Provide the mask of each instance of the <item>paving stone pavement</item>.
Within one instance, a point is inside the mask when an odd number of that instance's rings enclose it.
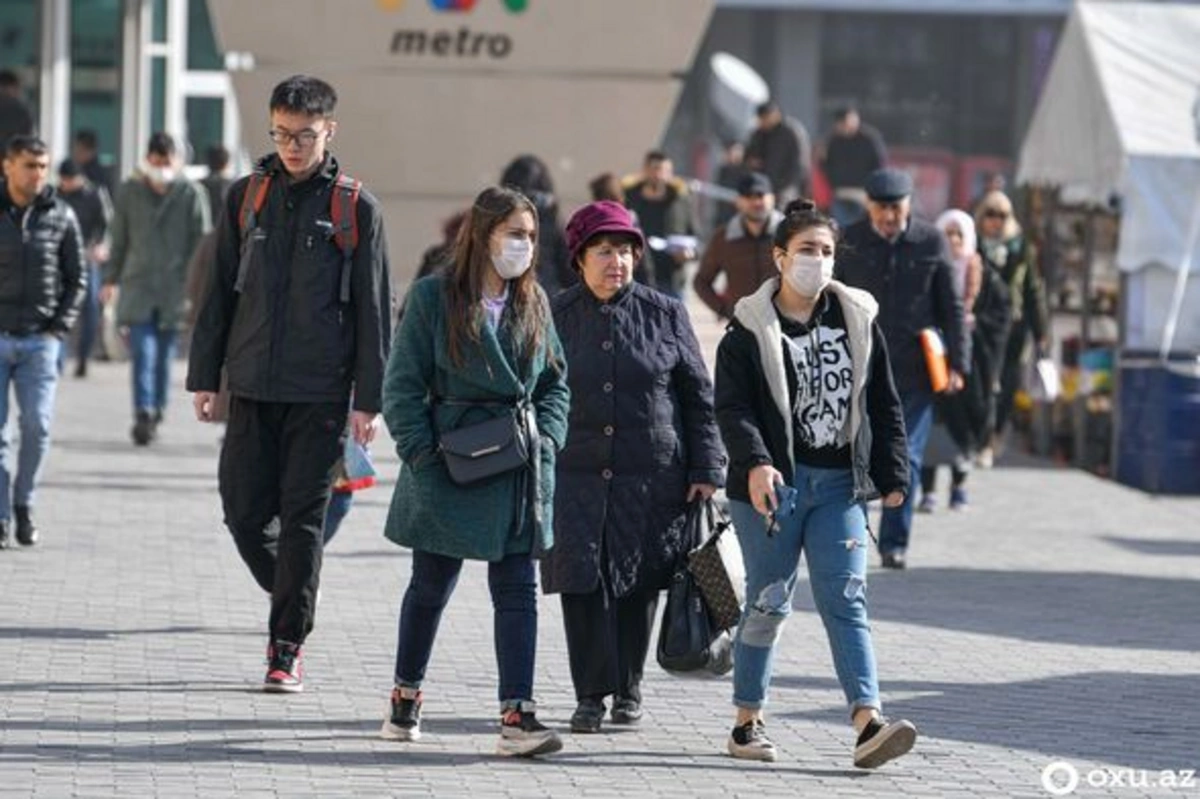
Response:
[[[326,557],[317,627],[305,650],[309,690],[298,696],[261,695],[267,601],[251,580],[221,522],[215,475],[220,430],[191,421],[187,396],[177,390],[159,443],[140,451],[128,442],[128,367],[99,363],[85,381],[66,378],[61,386],[53,449],[36,508],[45,543],[32,550],[0,552],[0,796],[93,797],[471,796],[488,797],[1043,796],[1042,769],[1063,760],[1078,770],[1078,796],[1200,795],[1200,787],[1162,788],[1161,770],[1200,769],[1200,620],[1200,499],[1153,498],[1082,473],[1016,461],[972,476],[969,512],[919,517],[907,573],[870,573],[871,610],[886,712],[914,720],[923,733],[912,755],[869,774],[852,769],[850,730],[822,630],[803,582],[778,656],[768,723],[782,754],[777,764],[743,764],[723,754],[731,718],[730,682],[674,679],[648,663],[642,726],[589,737],[565,733],[573,699],[557,600],[542,601],[536,690],[544,720],[564,731],[564,752],[539,763],[495,758],[496,715],[490,609],[483,566],[469,565],[446,614],[426,685],[425,740],[399,745],[377,738],[391,677],[399,600],[407,579],[409,556],[380,537],[397,463],[386,441],[376,448],[384,483],[362,495]],[[702,319],[700,335],[710,353],[720,329]]]

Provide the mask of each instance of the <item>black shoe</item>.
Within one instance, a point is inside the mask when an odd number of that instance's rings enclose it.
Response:
[[[585,734],[596,733],[600,731],[602,722],[606,709],[604,702],[599,699],[585,698],[580,700],[575,711],[570,720],[570,726],[571,732]]]
[[[881,557],[882,568],[896,570],[904,570],[906,567],[906,561],[904,553],[901,552],[885,553]]]
[[[614,703],[611,714],[611,719],[612,723],[622,725],[635,725],[639,723],[643,714],[639,701],[627,698],[617,698]]]
[[[149,411],[137,411],[135,423],[131,431],[131,436],[136,446],[147,446],[153,440],[155,432],[153,418]]]
[[[863,730],[857,741],[854,753],[854,763],[856,767],[867,769],[876,768],[909,752],[914,745],[917,737],[917,730],[911,722],[904,720],[888,721],[882,718],[871,720]]]
[[[80,360],[77,364],[74,374],[74,378],[87,378],[88,368],[87,361]]]
[[[39,532],[31,517],[31,510],[28,506],[14,505],[13,509],[16,525],[16,539],[19,544],[27,547],[37,545],[39,538]]]
[[[562,747],[561,738],[554,732],[536,720],[536,704],[531,701],[522,701],[515,707],[510,707],[503,712],[500,738],[497,745],[497,754],[505,756],[532,757],[559,751]]]
[[[381,728],[381,737],[387,740],[404,741],[417,741],[420,737],[420,715],[423,698],[419,689],[396,686],[391,693],[389,715],[385,719]]]
[[[13,540],[11,534],[11,526],[9,520],[2,520],[0,523],[0,550],[12,548],[13,544]]]
[[[764,723],[760,720],[753,720],[743,725],[733,728],[726,746],[729,752],[734,758],[772,762],[776,760],[777,755],[774,743],[766,736]]]

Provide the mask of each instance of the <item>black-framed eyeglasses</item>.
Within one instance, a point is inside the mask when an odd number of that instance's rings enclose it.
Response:
[[[297,133],[292,132],[280,129],[273,129],[268,132],[268,137],[276,144],[282,146],[288,146],[294,142],[302,148],[307,149],[313,147],[321,134],[320,132],[309,130],[303,130]]]

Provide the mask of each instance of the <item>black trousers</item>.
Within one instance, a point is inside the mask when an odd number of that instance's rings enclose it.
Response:
[[[270,638],[301,644],[312,630],[323,548],[323,518],[330,495],[334,466],[341,455],[348,410],[347,403],[262,403],[235,396],[231,398],[228,422],[219,465],[219,486],[225,518],[240,553],[258,584],[272,596],[269,629]],[[279,517],[278,534],[267,528],[274,517]]]
[[[618,599],[607,597],[601,586],[589,594],[562,593],[561,597],[571,673],[577,699],[592,698],[600,699],[610,695],[641,702],[640,687],[659,595],[657,590],[637,592]]]

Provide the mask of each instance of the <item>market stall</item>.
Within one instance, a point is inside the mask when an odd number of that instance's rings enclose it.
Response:
[[[1082,2],[1075,5],[1022,149],[1017,182],[1036,188],[1044,202],[1043,226],[1049,251],[1046,270],[1065,389],[1046,414],[1051,420],[1067,418],[1075,433],[1072,450],[1075,462],[1094,467],[1105,462],[1119,481],[1155,492],[1200,494],[1200,251],[1200,10],[1197,5],[1176,3]]]

